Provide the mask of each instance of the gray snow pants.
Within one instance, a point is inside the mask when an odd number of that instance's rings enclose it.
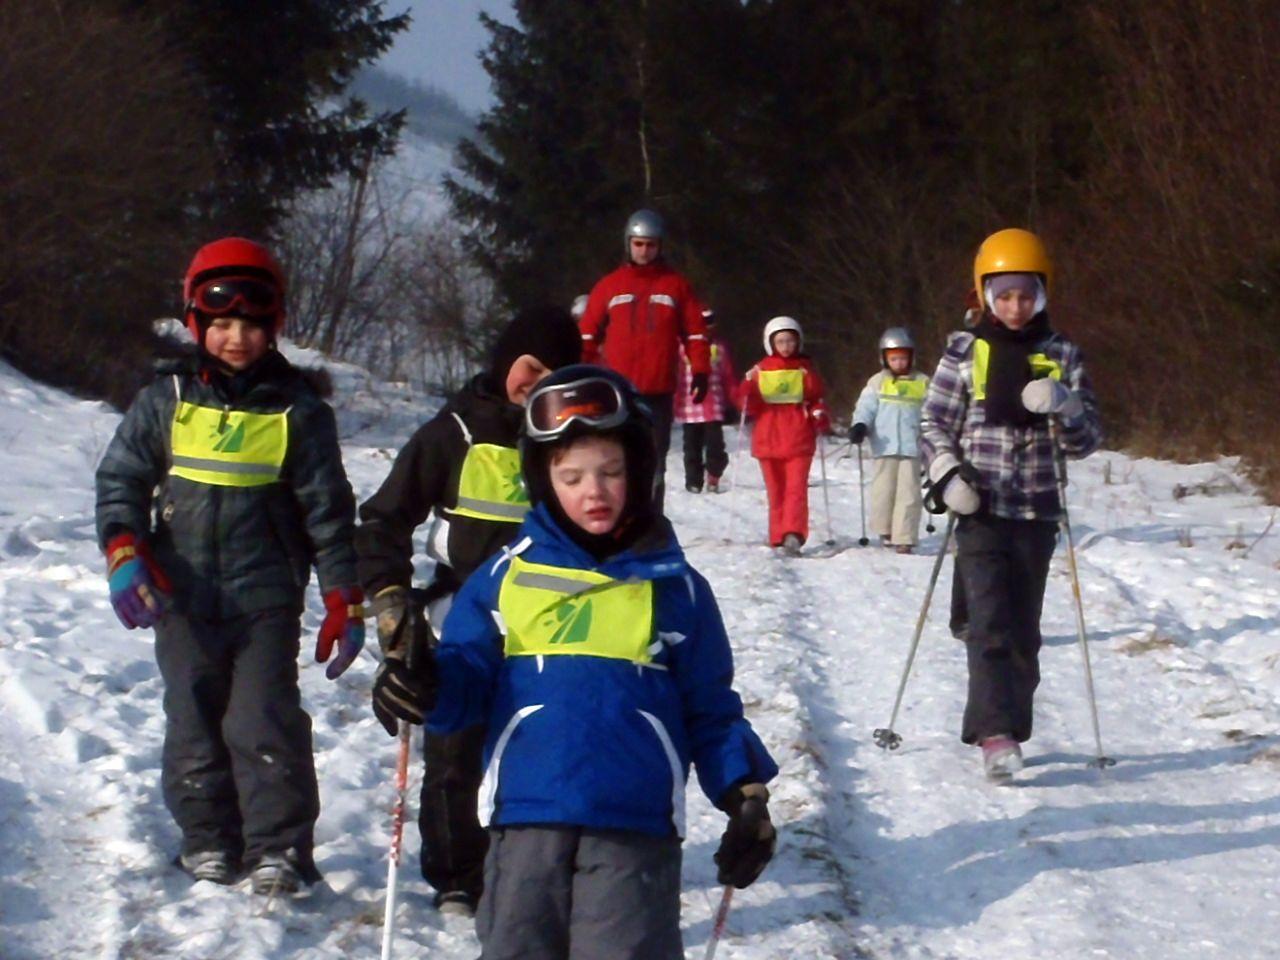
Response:
[[[660,838],[639,833],[553,826],[493,828],[485,869],[485,890],[478,909],[476,930],[482,945],[481,960],[683,960],[680,926],[681,841],[676,837]]]
[[[163,705],[167,720],[162,761],[162,783],[165,802],[183,834],[182,853],[219,849],[242,855],[246,864],[252,864],[264,853],[297,848],[308,874],[319,802],[311,735],[311,719],[302,707],[298,683],[299,615],[295,610],[277,609],[219,621],[203,621],[172,613],[156,626],[156,657],[165,686]]]
[[[983,515],[959,517],[956,528],[957,564],[968,614],[969,632],[966,641],[969,676],[967,701],[962,723],[961,740],[971,745],[988,736],[1008,734],[1021,743],[1032,736],[1033,698],[1040,679],[1038,656],[1041,645],[1040,621],[1045,585],[1057,535],[1057,523],[1032,520],[1015,520]]]

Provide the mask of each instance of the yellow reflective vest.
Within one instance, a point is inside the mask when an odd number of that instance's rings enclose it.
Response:
[[[196,482],[218,486],[253,487],[275,483],[279,480],[288,446],[288,410],[277,413],[256,413],[203,406],[180,400],[176,404],[170,435],[172,462],[170,474]]]
[[[975,337],[973,345],[973,396],[975,400],[981,401],[985,400],[990,358],[990,344],[984,339]],[[1033,379],[1048,377],[1055,380],[1062,380],[1062,366],[1043,353],[1034,353],[1028,357]]]
[[[802,402],[804,395],[804,380],[805,370],[801,368],[790,369],[762,370],[758,372],[758,386],[761,397],[767,404],[794,404]]]
[[[468,449],[459,478],[457,505],[449,513],[481,520],[512,523],[520,523],[531,507],[523,480],[519,452],[516,448],[487,443],[473,443],[470,432],[460,416],[454,414],[468,445]]]
[[[507,656],[580,655],[649,663],[653,656],[653,585],[650,580],[622,581],[594,571],[532,563],[513,555],[500,588],[497,608],[506,630],[504,651]]]

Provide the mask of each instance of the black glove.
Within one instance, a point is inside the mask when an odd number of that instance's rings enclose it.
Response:
[[[769,794],[766,786],[758,782],[730,788],[721,799],[719,805],[730,817],[714,859],[718,867],[717,880],[720,884],[729,884],[738,889],[744,889],[756,880],[772,857],[776,846],[776,832],[771,822],[767,805]]]
[[[407,588],[396,586],[381,590],[372,601],[379,641],[384,658],[376,673],[372,693],[372,706],[376,717],[391,736],[398,734],[398,719],[421,725],[425,716],[434,706],[436,695],[435,661],[430,646],[430,628],[420,605],[412,599]]]
[[[691,379],[690,394],[690,398],[694,404],[700,404],[705,400],[709,386],[709,374],[705,373],[693,373]]]
[[[848,438],[850,442],[856,445],[861,445],[865,439],[868,431],[867,427],[865,423],[857,422],[852,425],[848,432]]]

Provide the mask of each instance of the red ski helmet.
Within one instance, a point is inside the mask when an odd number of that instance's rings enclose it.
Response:
[[[203,281],[219,276],[247,275],[266,279],[277,288],[281,306],[275,316],[271,331],[277,337],[283,328],[285,317],[284,300],[286,289],[283,272],[270,251],[259,243],[240,237],[225,237],[202,246],[195,254],[186,271],[183,288],[184,322],[198,343],[202,335],[197,321],[194,297],[196,287]]]

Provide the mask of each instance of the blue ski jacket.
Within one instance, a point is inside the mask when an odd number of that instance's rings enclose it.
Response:
[[[885,369],[870,378],[861,393],[855,407],[851,422],[865,424],[868,428],[872,457],[920,457],[919,443],[922,408],[928,384],[928,377],[922,373],[913,371],[901,377],[895,377]]]
[[[718,607],[707,581],[689,565],[666,520],[632,547],[599,562],[563,533],[542,503],[527,516],[514,543],[478,569],[462,586],[445,621],[437,657],[439,696],[427,725],[437,733],[454,732],[480,722],[488,725],[480,800],[481,820],[495,826],[562,824],[665,836],[685,834],[685,787],[692,762],[705,795],[717,804],[732,785],[772,780],[778,768],[743,714],[742,702],[732,687],[733,658]],[[580,653],[510,653],[511,641],[499,607],[504,590],[513,590],[511,574],[530,565],[552,583],[557,569],[568,576],[594,576],[634,584],[651,584],[652,617],[642,610],[637,620],[652,623],[647,652],[635,660]],[[616,618],[590,626],[605,642],[635,627]]]

